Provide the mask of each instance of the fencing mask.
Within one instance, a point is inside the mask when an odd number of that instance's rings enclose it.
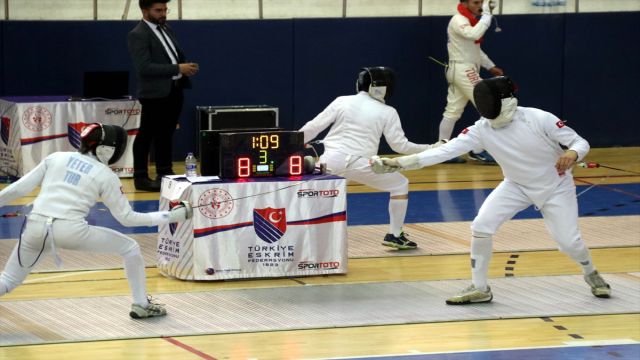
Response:
[[[516,87],[510,78],[505,76],[501,76],[482,80],[474,86],[473,94],[476,107],[481,116],[490,120],[492,127],[497,128],[505,126],[511,121],[517,107],[517,100],[515,97]]]
[[[360,70],[356,83],[356,92],[366,91],[374,98],[382,102],[389,98],[393,93],[395,82],[395,77],[392,69],[384,66],[379,66],[375,67],[365,67]]]
[[[92,152],[98,159],[102,163],[109,165],[116,163],[122,156],[126,150],[127,142],[127,133],[121,126],[93,123],[84,128],[81,133],[81,142],[80,153]]]

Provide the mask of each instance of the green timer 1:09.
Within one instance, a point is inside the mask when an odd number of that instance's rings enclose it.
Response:
[[[220,133],[220,178],[243,178],[277,176],[293,176],[302,175],[304,166],[303,154],[304,146],[304,134],[297,131],[267,131],[263,132],[252,132]]]

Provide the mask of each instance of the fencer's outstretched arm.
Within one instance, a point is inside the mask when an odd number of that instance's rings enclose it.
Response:
[[[116,181],[110,181],[104,188],[101,194],[104,203],[116,220],[125,226],[154,226],[162,224],[183,221],[191,217],[191,208],[186,202],[170,211],[160,211],[145,213],[137,212],[132,209],[128,200],[122,192],[120,186],[120,182],[116,175],[112,174]]]
[[[384,173],[402,170],[412,170],[440,163],[464,154],[476,148],[481,148],[480,141],[476,134],[472,130],[473,126],[467,129],[466,135],[457,137],[443,144],[433,144],[430,149],[424,151],[419,153],[410,155],[393,158],[372,158],[370,162],[374,172],[379,173]]]
[[[47,169],[45,161],[41,161],[37,166],[15,182],[11,184],[1,191],[0,192],[0,207],[3,206],[12,201],[28,194],[41,184]]]

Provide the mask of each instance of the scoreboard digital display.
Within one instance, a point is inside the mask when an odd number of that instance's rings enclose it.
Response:
[[[220,178],[240,178],[286,176],[298,176],[304,173],[304,136],[302,132],[296,131],[263,131],[259,132],[220,133]]]

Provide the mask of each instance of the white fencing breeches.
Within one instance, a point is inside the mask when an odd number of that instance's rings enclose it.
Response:
[[[146,300],[146,280],[143,261],[139,246],[136,241],[119,232],[107,228],[88,225],[86,221],[55,219],[51,225],[51,230],[47,236],[47,217],[36,214],[32,214],[27,217],[27,222],[19,242],[14,248],[0,277],[0,295],[9,292],[22,283],[30,272],[42,258],[51,252],[51,241],[55,241],[55,248],[60,248],[87,252],[116,253],[124,257],[125,263],[125,269],[135,301],[144,304]]]
[[[482,80],[479,74],[479,70],[475,64],[468,64],[464,63],[450,62],[446,72],[446,78],[448,82],[447,104],[442,117],[456,122],[461,117],[469,101],[473,102],[473,90],[475,85]]]
[[[572,181],[563,181],[551,194],[540,210],[547,228],[561,251],[566,253],[576,261],[581,262],[589,259],[589,253],[581,237],[578,226],[578,208],[575,187]],[[519,212],[532,205],[532,201],[524,193],[517,184],[503,180],[487,198],[481,207],[478,214],[472,223],[471,228],[475,232],[494,234],[502,224],[510,219]]]

